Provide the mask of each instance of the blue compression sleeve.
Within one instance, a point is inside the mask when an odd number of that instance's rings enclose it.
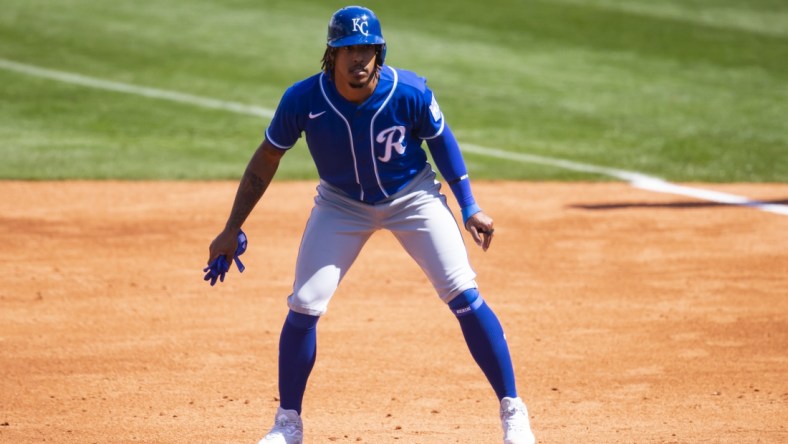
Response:
[[[280,338],[279,351],[279,380],[280,406],[284,409],[293,409],[300,413],[307,382],[316,358],[316,327],[319,317],[302,314],[290,311],[284,323]]]
[[[513,366],[506,338],[499,320],[493,311],[484,301],[475,288],[465,291],[449,302],[449,308],[453,311],[459,322],[465,339],[472,356],[488,379],[499,400],[505,397],[517,397],[515,377]]]
[[[450,187],[462,211],[463,223],[467,222],[468,218],[481,210],[473,197],[465,163],[458,142],[447,124],[439,137],[427,140],[428,146],[438,169]]]

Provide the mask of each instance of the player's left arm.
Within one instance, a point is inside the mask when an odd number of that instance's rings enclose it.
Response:
[[[466,165],[463,158],[459,145],[451,130],[444,122],[442,130],[438,136],[426,140],[427,144],[438,169],[450,187],[461,209],[464,227],[471,233],[473,240],[486,251],[490,246],[493,235],[493,219],[485,213],[482,210],[476,202],[472,192]]]

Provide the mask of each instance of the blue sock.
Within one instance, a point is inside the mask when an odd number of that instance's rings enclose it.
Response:
[[[279,382],[280,404],[281,408],[296,410],[300,415],[307,381],[315,362],[316,356],[316,327],[319,317],[298,313],[291,310],[288,314],[282,329],[279,346]]]
[[[480,296],[476,288],[465,291],[449,302],[449,306],[457,317],[467,344],[472,356],[483,372],[492,386],[499,400],[505,397],[517,397],[514,372],[509,350],[502,327],[496,315]]]

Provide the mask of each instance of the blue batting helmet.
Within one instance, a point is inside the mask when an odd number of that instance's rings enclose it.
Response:
[[[382,34],[380,22],[376,15],[370,9],[359,6],[348,6],[335,12],[331,18],[328,26],[327,43],[329,47],[340,47],[356,45],[382,45],[383,49],[381,59],[385,57],[386,42]]]

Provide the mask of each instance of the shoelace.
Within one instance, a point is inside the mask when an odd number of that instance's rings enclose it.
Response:
[[[290,435],[299,435],[302,433],[299,429],[298,424],[295,422],[288,421],[285,416],[278,417],[275,422],[277,428],[284,429],[283,431]]]
[[[511,406],[506,409],[502,411],[501,415],[504,422],[506,426],[509,431],[523,432],[527,430],[524,423],[526,422],[522,420],[525,416],[524,412],[520,409],[513,406]],[[516,419],[520,419],[519,421]]]

